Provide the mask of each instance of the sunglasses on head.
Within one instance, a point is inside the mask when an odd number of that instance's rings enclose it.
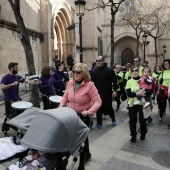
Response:
[[[134,70],[130,71],[132,72],[138,72],[140,70],[136,69]]]
[[[96,62],[101,62],[103,60],[96,60]]]
[[[77,71],[73,70],[73,72],[72,70],[73,74],[79,74],[83,71]]]

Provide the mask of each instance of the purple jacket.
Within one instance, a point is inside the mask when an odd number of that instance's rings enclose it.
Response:
[[[20,99],[19,94],[19,84],[15,86],[13,86],[5,90],[3,90],[4,96],[4,100],[12,101],[15,102],[19,100]],[[20,82],[18,83],[22,83],[26,80],[24,78],[18,75],[14,75],[8,74],[4,76],[3,77],[1,81],[1,85],[2,84],[6,85],[14,83],[16,81]]]
[[[64,87],[63,86],[63,81],[62,81],[64,78],[64,83],[67,83],[65,82],[70,80],[69,79],[64,73],[65,72],[61,72],[57,70],[55,70],[53,76],[57,83],[57,88],[64,90],[66,88]]]
[[[53,77],[54,76],[44,77],[46,76],[41,76],[39,80],[42,82],[42,83],[38,85],[38,87],[41,93],[48,96],[50,95],[54,95],[54,86],[58,84],[57,83]]]

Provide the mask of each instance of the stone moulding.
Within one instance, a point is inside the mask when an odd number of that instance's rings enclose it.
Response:
[[[8,29],[13,30],[17,32],[19,32],[19,30],[18,25],[12,22],[4,20],[1,19],[0,22],[0,27],[4,27]],[[34,36],[40,39],[40,42],[43,42],[44,40],[44,34],[40,32],[38,32],[34,30],[31,29],[27,29],[28,33],[28,35],[33,36]]]

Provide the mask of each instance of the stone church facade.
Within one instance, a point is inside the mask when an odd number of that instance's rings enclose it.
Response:
[[[75,12],[75,5],[74,0],[25,0],[20,2],[21,8],[21,13],[28,31],[33,51],[35,65],[37,72],[41,71],[42,67],[47,66],[53,57],[58,54],[60,60],[66,63],[66,59],[69,54],[73,55],[75,62],[80,62],[79,51],[79,19]],[[95,8],[101,4],[101,0],[87,0],[85,14],[82,20],[83,58],[83,62],[87,64],[89,69],[96,56],[101,55],[105,56],[108,63],[110,63],[111,40],[110,37],[111,32],[110,23],[111,19],[110,8]],[[6,0],[1,0],[0,3],[0,73],[4,74],[8,72],[7,67],[8,63],[12,61],[19,63],[19,71],[23,73],[27,72],[25,55],[20,39],[20,35],[13,12],[8,1]],[[135,31],[130,27],[123,27],[117,21],[115,24],[114,43],[115,41],[114,50],[114,62],[117,63],[124,64],[127,62],[133,62],[133,59],[136,54],[136,40]],[[170,36],[169,33],[168,28],[163,36],[159,38],[157,42],[158,46],[159,60],[162,61],[162,46],[165,44],[167,48],[166,57],[168,59],[169,44],[168,44]],[[149,44],[146,48],[146,61],[147,59],[152,67],[155,61],[154,54],[154,42],[152,38],[148,37]],[[139,55],[143,60],[143,45],[142,39],[140,39],[139,50]],[[69,26],[75,22],[76,27],[70,31],[66,29]],[[119,11],[117,16],[115,17],[119,17]]]

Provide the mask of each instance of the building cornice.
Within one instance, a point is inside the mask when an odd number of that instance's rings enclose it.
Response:
[[[1,19],[0,22],[0,27],[3,27],[8,29],[13,30],[17,32],[20,32],[17,24],[12,22]],[[40,32],[34,31],[36,30],[28,29],[27,28],[28,34],[28,35],[33,36],[34,36],[40,39],[41,42],[43,42],[44,38],[44,34]]]

